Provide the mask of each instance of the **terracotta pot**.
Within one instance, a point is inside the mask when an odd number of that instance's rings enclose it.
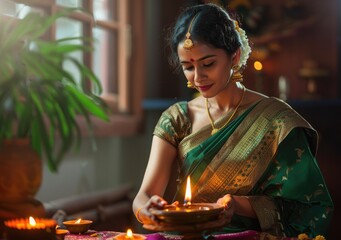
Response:
[[[29,217],[29,216],[38,217],[45,217],[45,210],[42,203],[34,198],[41,185],[42,179],[42,163],[39,156],[31,147],[28,139],[19,139],[17,140],[5,141],[0,144],[0,239],[4,238],[6,232],[3,221],[7,219]]]
[[[16,200],[24,198],[33,198],[41,186],[42,178],[42,163],[39,156],[31,147],[28,139],[17,139],[19,140],[4,141],[0,146],[0,197],[1,201],[12,200]]]

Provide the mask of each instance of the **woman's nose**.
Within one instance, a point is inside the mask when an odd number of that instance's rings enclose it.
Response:
[[[198,68],[196,68],[194,74],[194,82],[199,82],[199,83],[203,80],[204,76],[203,72]]]

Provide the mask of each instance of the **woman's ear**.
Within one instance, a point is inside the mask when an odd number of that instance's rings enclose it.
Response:
[[[235,53],[232,54],[232,66],[237,65],[239,65],[240,58],[241,54],[241,50],[242,49],[238,48]]]

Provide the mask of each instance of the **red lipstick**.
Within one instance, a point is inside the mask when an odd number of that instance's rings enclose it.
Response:
[[[198,86],[199,89],[204,92],[204,91],[208,91],[212,86],[212,85],[213,84],[209,85]]]

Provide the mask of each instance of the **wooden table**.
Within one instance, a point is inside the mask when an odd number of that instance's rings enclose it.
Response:
[[[260,233],[255,231],[249,230],[251,231],[246,231],[238,233],[233,233],[213,235],[206,239],[215,240],[213,239],[222,240],[279,240],[297,240],[297,238],[293,238],[275,237],[264,233]],[[116,236],[122,233],[120,232],[105,231],[99,232],[93,231],[89,231],[85,234],[79,235],[71,234],[67,234],[63,240],[115,240],[115,236]],[[190,236],[171,235],[163,233],[153,233],[151,234],[145,234],[147,240],[178,240],[195,239],[199,239],[196,237],[193,238]]]

